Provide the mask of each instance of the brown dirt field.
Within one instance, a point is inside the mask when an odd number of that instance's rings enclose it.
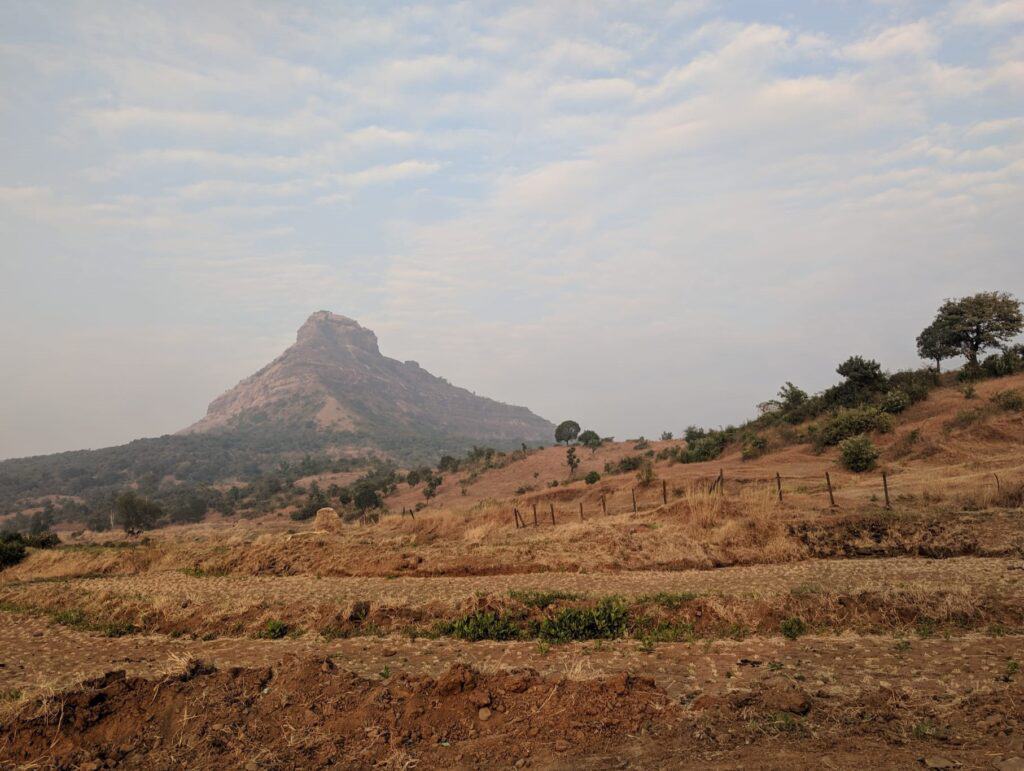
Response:
[[[644,767],[734,767],[751,763],[773,767],[812,767],[823,754],[837,767],[906,767],[923,757],[941,757],[980,769],[1022,753],[1021,677],[1011,665],[1024,653],[1024,638],[970,636],[954,642],[863,636],[658,645],[651,651],[621,640],[542,649],[531,643],[468,643],[387,638],[379,646],[351,638],[320,646],[306,640],[206,642],[137,637],[109,639],[62,629],[50,634],[37,620],[5,625],[0,636],[5,651],[24,651],[36,640],[40,655],[4,655],[0,686],[50,695],[41,701],[26,697],[0,743],[0,756],[14,763],[112,763],[132,768],[223,762],[269,768],[342,762],[349,767],[402,766],[412,760],[429,766],[510,767],[521,759],[535,767],[605,767],[612,762]],[[55,683],[48,673],[55,666],[78,675]],[[195,665],[194,657],[213,663],[215,673]],[[54,694],[76,680],[101,679]],[[125,670],[128,678],[103,672]]]
[[[1024,387],[1024,375],[980,384],[976,401],[946,387],[899,417],[894,433],[876,438],[890,485],[892,509],[885,509],[879,472],[857,475],[838,470],[834,450],[817,456],[806,446],[778,446],[766,456],[746,463],[736,453],[709,464],[656,463],[657,484],[637,490],[633,474],[605,475],[597,485],[565,481],[565,448],[548,448],[475,476],[449,475],[426,511],[324,534],[281,513],[256,520],[223,519],[151,533],[145,539],[87,535],[57,549],[31,551],[23,563],[0,572],[0,767],[181,767],[522,768],[1024,768],[1024,415],[988,410],[976,420],[952,424],[960,410],[984,408],[993,391]],[[624,620],[606,638],[556,644],[540,625],[562,619],[574,638],[601,637],[603,627],[573,627],[612,595],[619,597]],[[517,625],[502,641],[456,639],[462,624],[481,618]],[[629,441],[581,452],[581,473],[635,451]],[[392,513],[422,501],[422,490],[403,487],[387,501]],[[838,506],[830,509],[823,477],[830,471]],[[707,482],[723,470],[725,492],[708,493]],[[516,592],[561,592],[539,604]],[[513,526],[513,507],[523,512],[529,527]],[[782,475],[783,501],[778,501],[774,473]]]

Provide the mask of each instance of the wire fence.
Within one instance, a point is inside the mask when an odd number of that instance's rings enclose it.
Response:
[[[526,504],[523,509],[513,506],[512,519],[516,529],[545,524],[557,525],[559,519],[585,521],[588,517],[603,516],[651,510],[667,506],[671,503],[687,499],[687,487],[671,486],[663,479],[659,488],[653,485],[630,488],[625,506],[611,506],[608,501],[615,493],[602,492],[596,503],[591,500],[591,509],[587,511],[582,495],[573,500],[577,505],[568,511],[556,509],[555,502],[549,499]],[[722,468],[717,476],[696,478],[688,481],[689,491],[698,490],[705,494],[718,494],[725,497],[738,488],[757,483],[774,487],[774,495],[779,503],[784,503],[788,494],[821,495],[831,509],[842,508],[835,495],[843,480],[838,478],[834,481],[831,472],[814,475],[783,475],[779,472],[772,476],[727,477]],[[892,495],[889,471],[881,470],[877,478],[879,490],[871,496],[879,495],[887,511],[892,509]],[[813,483],[812,489],[786,490],[785,482],[798,482]],[[1003,483],[999,476],[993,473],[992,477],[997,494],[1001,493]],[[616,497],[616,503],[626,492],[621,490]],[[862,481],[865,475],[858,475],[857,480]]]

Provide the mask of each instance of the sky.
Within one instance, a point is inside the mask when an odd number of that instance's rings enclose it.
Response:
[[[787,379],[813,392],[836,381],[835,366],[852,353],[876,358],[889,370],[919,365],[913,340],[943,299],[991,289],[1024,295],[1024,0],[860,0],[454,3],[0,2],[0,458],[100,446],[176,431],[200,418],[211,400],[281,352],[310,312],[326,309],[355,318],[376,332],[385,355],[410,360],[473,391],[622,438],[743,421]]]

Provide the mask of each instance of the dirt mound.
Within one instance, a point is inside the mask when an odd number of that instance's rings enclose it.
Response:
[[[336,510],[330,507],[325,507],[317,510],[314,521],[314,529],[330,532],[340,532],[344,523]]]
[[[666,720],[673,709],[664,693],[651,680],[624,675],[585,682],[545,679],[529,668],[486,675],[458,664],[437,679],[383,673],[377,682],[337,669],[329,659],[294,659],[277,668],[230,669],[221,671],[193,662],[182,675],[155,681],[110,672],[55,700],[28,705],[3,732],[0,758],[15,762],[93,769],[114,763],[126,767],[209,767],[217,763],[237,767],[319,767],[339,762],[346,767],[430,767],[479,764],[509,766],[526,757],[533,763],[583,748],[589,752]]]

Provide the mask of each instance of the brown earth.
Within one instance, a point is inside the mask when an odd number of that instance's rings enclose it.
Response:
[[[23,563],[0,572],[0,765],[15,767],[414,767],[1023,768],[1024,746],[1020,663],[1024,658],[1024,416],[986,407],[993,392],[1024,385],[1019,376],[980,384],[974,403],[952,388],[941,389],[899,418],[894,434],[879,437],[892,505],[886,509],[880,473],[850,474],[836,469],[834,451],[816,455],[805,445],[781,446],[751,462],[732,454],[709,464],[655,463],[657,483],[639,487],[634,474],[609,474],[594,486],[566,479],[565,448],[538,450],[495,468],[447,475],[437,498],[413,517],[394,514],[373,525],[341,524],[334,532],[281,515],[166,529],[142,539],[86,535],[56,549],[32,550]],[[626,619],[606,638],[557,643],[539,633],[542,624],[585,615],[615,602]],[[629,441],[581,452],[583,472],[637,451]],[[504,640],[474,639],[469,622],[483,618],[517,624]],[[404,486],[387,501],[393,513],[423,501],[422,489]],[[830,472],[837,506],[829,506],[824,472]],[[709,481],[722,472],[725,489],[708,492]],[[512,509],[519,509],[529,526],[515,527]],[[600,628],[585,627],[580,637],[602,638]],[[957,413],[981,406],[969,421]]]

